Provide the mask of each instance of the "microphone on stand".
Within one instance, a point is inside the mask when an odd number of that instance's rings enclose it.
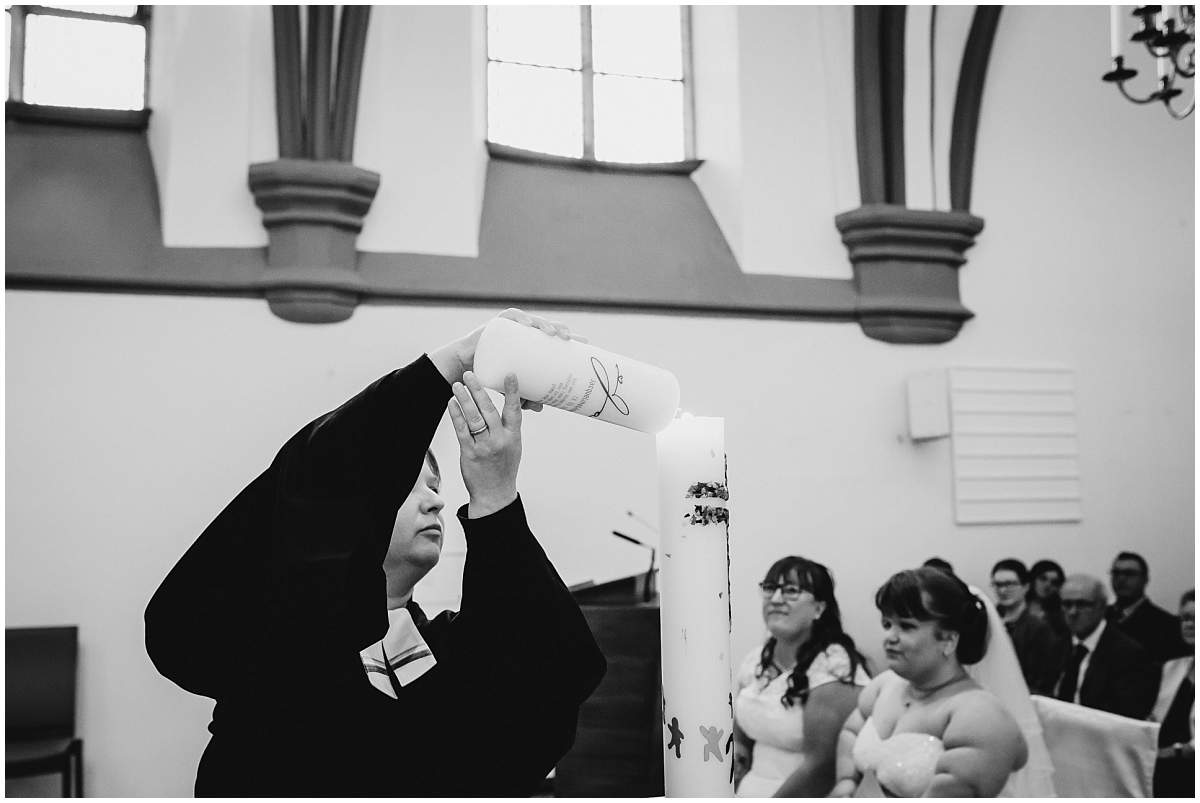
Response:
[[[648,529],[653,532],[658,533],[658,528],[635,513],[631,510],[627,510],[626,515],[639,523]]]
[[[652,597],[652,584],[655,565],[656,552],[655,548],[619,531],[615,530],[611,531],[613,535],[634,544],[650,550],[650,565],[644,580],[643,602],[650,602]]]

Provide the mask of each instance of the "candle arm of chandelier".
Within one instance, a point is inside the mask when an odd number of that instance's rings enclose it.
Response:
[[[1194,96],[1191,102],[1181,113],[1175,111],[1168,100],[1165,104],[1169,113],[1175,120],[1183,120],[1193,113],[1195,108],[1195,99]]]
[[[1162,47],[1162,50],[1158,49],[1157,43],[1150,41],[1145,41],[1144,44],[1148,53],[1154,58],[1171,57],[1174,55],[1171,48],[1167,47]]]
[[[1194,51],[1191,57],[1186,64],[1181,64],[1179,59],[1183,52],[1182,48],[1172,55],[1172,62],[1175,70],[1179,75],[1189,78],[1194,78]]]
[[[1130,94],[1125,88],[1126,80],[1117,80],[1112,83],[1116,83],[1117,87],[1123,96],[1128,100],[1136,104],[1143,105],[1162,99],[1161,92],[1157,91],[1151,92],[1146,98],[1138,98]]]

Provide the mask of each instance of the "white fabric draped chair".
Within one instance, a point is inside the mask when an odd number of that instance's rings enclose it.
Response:
[[[1133,719],[1035,694],[1032,700],[1041,723],[1054,768],[1054,784],[1059,797],[1150,797],[1157,750],[1159,723]]]

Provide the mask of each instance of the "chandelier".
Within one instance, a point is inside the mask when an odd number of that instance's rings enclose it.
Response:
[[[1193,79],[1195,64],[1195,30],[1194,5],[1147,5],[1136,7],[1127,15],[1122,13],[1123,6],[1110,6],[1111,49],[1113,69],[1102,76],[1103,81],[1114,83],[1125,98],[1136,104],[1144,104],[1161,101],[1174,119],[1181,120],[1187,117],[1195,110],[1194,86],[1191,101],[1185,108],[1177,109],[1174,101],[1184,92],[1175,84],[1183,79]],[[1138,71],[1126,66],[1123,48],[1128,43],[1132,43],[1134,51],[1143,46],[1157,64],[1157,88],[1144,97],[1133,96],[1125,87],[1126,82],[1138,75]],[[1136,29],[1126,38],[1128,16],[1136,18],[1139,22]]]

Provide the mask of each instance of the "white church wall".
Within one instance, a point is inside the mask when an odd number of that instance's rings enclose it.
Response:
[[[247,183],[248,164],[277,159],[270,7],[264,6],[156,6],[153,13],[148,104],[151,109],[149,139],[158,182],[164,243],[171,247],[264,247],[268,239]]]
[[[1151,562],[1151,597],[1169,609],[1194,581],[1194,227],[1192,123],[1170,123],[1160,111],[1128,105],[1095,78],[1104,58],[1104,14],[1087,9],[1019,8],[1004,10],[989,72],[978,148],[973,210],[987,221],[962,275],[962,299],[978,316],[944,346],[896,346],[869,340],[852,324],[536,310],[563,319],[601,346],[671,368],[681,380],[685,408],[727,418],[732,517],[733,651],[739,659],[762,635],[755,584],[770,561],[793,552],[820,560],[835,570],[847,628],[873,657],[881,654],[871,594],[890,572],[939,553],[979,587],[999,557],[1055,558],[1067,568],[1103,575],[1115,551],[1134,547]],[[485,310],[426,305],[364,306],[341,325],[305,326],[282,322],[256,300],[9,291],[7,297],[6,597],[8,626],[77,623],[81,626],[80,726],[87,745],[88,792],[100,796],[189,794],[211,706],[158,677],[144,654],[141,613],[149,596],[178,556],[294,430],[382,374],[480,322]],[[949,442],[911,443],[907,437],[904,382],[910,374],[960,363],[1058,362],[1077,370],[1084,520],[1077,524],[960,527],[954,524]],[[521,486],[536,531],[568,582],[643,569],[643,552],[607,534],[613,528],[653,541],[625,511],[656,521],[652,439],[555,411],[528,416]],[[429,578],[424,600],[434,608],[455,598],[463,544],[460,530],[449,527],[445,565]],[[225,210],[201,204],[186,223],[190,240],[232,236]],[[465,499],[453,471],[458,447],[444,422],[436,437],[451,505]],[[788,245],[787,257],[808,262],[821,248],[803,240]],[[406,199],[420,187],[385,172],[384,185]],[[467,162],[477,157],[478,137],[450,146]],[[168,147],[177,148],[197,136],[167,125]],[[749,171],[740,178],[746,197],[764,197]],[[793,91],[792,77],[774,74],[778,94]],[[463,177],[456,205],[478,189]],[[163,194],[164,206],[182,202],[173,190]]]
[[[745,273],[849,278],[852,272],[838,233],[831,223],[833,215],[858,207],[854,142],[854,111],[851,7],[791,6],[693,7],[694,57],[702,65],[696,72],[697,156],[710,161],[696,172],[697,182]]]
[[[362,251],[426,253],[473,257],[478,253],[479,220],[487,158],[485,147],[486,123],[482,89],[487,57],[483,49],[484,13],[479,6],[382,6],[373,6],[366,47],[354,163],[382,174],[381,185],[357,244]]]

